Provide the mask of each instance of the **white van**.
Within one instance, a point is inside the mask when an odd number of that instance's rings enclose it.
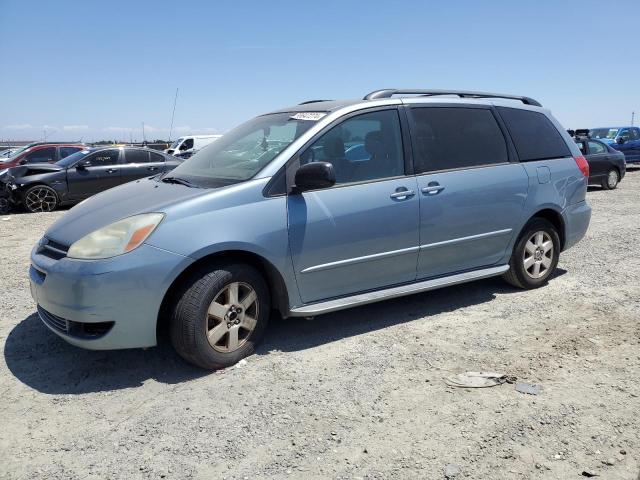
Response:
[[[192,135],[190,136],[184,136],[177,138],[169,148],[164,152],[181,158],[188,158],[203,147],[221,137],[223,135]]]

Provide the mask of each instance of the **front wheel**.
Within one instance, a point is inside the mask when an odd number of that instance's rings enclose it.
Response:
[[[517,242],[511,257],[509,271],[504,274],[504,279],[513,286],[524,289],[532,289],[544,285],[556,267],[559,259],[560,247],[560,240],[556,228],[547,220],[540,218],[535,218],[525,226]]]
[[[216,369],[228,367],[251,354],[264,335],[271,309],[269,291],[266,283],[261,274],[251,266],[243,264],[228,264],[195,272],[184,284],[172,316],[170,329],[172,343],[177,352],[189,362],[206,369]]]
[[[51,187],[44,185],[35,185],[26,190],[23,197],[23,205],[26,210],[31,213],[42,212],[50,212],[56,209],[58,205],[58,197],[55,191]]]
[[[614,168],[609,171],[607,175],[602,181],[602,188],[608,190],[612,190],[616,188],[619,182],[619,174],[617,169]]]

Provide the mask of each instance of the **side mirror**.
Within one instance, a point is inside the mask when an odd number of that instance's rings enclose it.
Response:
[[[625,143],[625,139],[622,137],[618,137],[616,141],[617,144],[621,145]]]
[[[82,161],[77,164],[76,165],[76,169],[80,170],[84,170],[88,167],[92,165],[92,164],[90,160],[85,160],[87,161]]]
[[[299,193],[305,191],[332,187],[336,183],[335,172],[332,164],[327,162],[312,162],[302,166],[296,171],[294,180],[295,184],[294,188],[294,192]]]

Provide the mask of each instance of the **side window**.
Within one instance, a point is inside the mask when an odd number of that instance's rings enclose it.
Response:
[[[25,163],[50,163],[55,161],[56,147],[50,147],[37,150],[27,155],[24,160]]]
[[[589,141],[589,148],[590,154],[600,154],[607,153],[606,147],[603,145],[597,142]]]
[[[124,153],[125,153],[125,163],[129,164],[134,163],[149,163],[149,152],[144,150],[132,149],[126,149]]]
[[[155,163],[161,163],[165,161],[165,159],[163,155],[153,152],[149,152],[150,158],[150,162]]]
[[[77,147],[60,147],[59,151],[60,153],[60,157],[61,159],[66,157],[81,150],[83,148]]]
[[[361,114],[348,119],[330,129],[305,150],[301,157],[302,164],[314,161],[329,162],[334,166],[337,184],[342,184],[380,179],[404,175],[404,160],[400,124],[397,110],[393,109]]]
[[[625,140],[630,140],[631,136],[630,129],[626,129],[626,128],[620,131],[618,136],[623,138]]]
[[[113,165],[118,164],[119,150],[115,149],[109,150],[104,150],[97,152],[89,157],[87,160],[91,162],[91,166],[102,166]]]
[[[496,107],[506,124],[521,161],[534,161],[571,156],[571,152],[560,134],[550,120],[544,114],[533,111],[506,107]]]
[[[411,109],[413,120],[412,137],[414,148],[415,173],[420,173],[459,168],[464,168],[508,162],[507,146],[503,135],[491,111],[487,109],[438,107],[419,107]]]
[[[187,139],[180,145],[179,150],[182,151],[188,150],[193,148],[194,144],[194,140],[192,138],[188,138],[190,139]]]
[[[586,143],[583,141],[576,141],[576,143],[580,150],[583,155],[588,155]],[[591,143],[590,141],[589,143]]]
[[[640,130],[637,128],[632,128],[630,131],[630,140],[640,140]]]

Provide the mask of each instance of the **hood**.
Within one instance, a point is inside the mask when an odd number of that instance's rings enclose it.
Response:
[[[150,178],[146,178],[113,188],[92,197],[75,206],[49,228],[45,234],[49,238],[64,245],[69,246],[87,234],[121,219],[141,213],[163,212],[170,206],[182,201],[211,193],[216,189],[193,188],[177,184],[162,183]]]
[[[9,169],[9,173],[12,177],[17,178],[38,174],[61,171],[65,169],[61,166],[56,164],[46,163],[36,163],[34,164],[24,165],[13,167]]]

